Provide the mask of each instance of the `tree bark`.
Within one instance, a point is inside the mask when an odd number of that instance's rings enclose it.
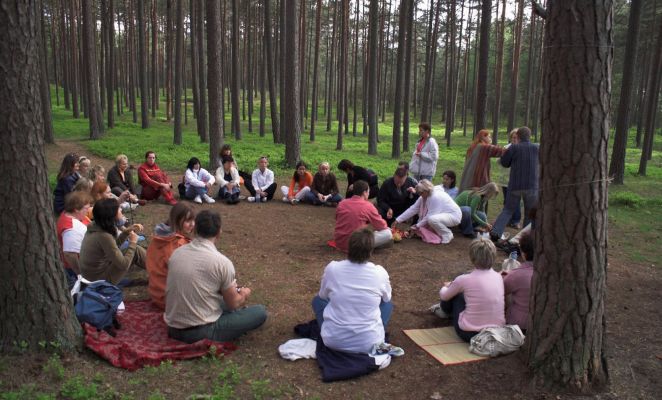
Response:
[[[138,36],[138,58],[139,80],[141,104],[141,125],[142,129],[147,129],[149,126],[149,114],[147,67],[147,63],[146,59],[147,53],[147,47],[145,41],[145,30],[144,4],[143,0],[137,0],[136,4],[137,12]]]
[[[239,100],[240,84],[239,57],[239,15],[238,0],[232,0],[232,41],[231,45],[232,51],[231,61],[232,65],[231,94],[232,116],[232,129],[236,140],[241,140],[240,115],[240,104]]]
[[[114,46],[115,39],[114,24],[114,0],[109,0],[106,18],[107,18],[107,25],[106,29],[107,35],[107,57],[106,88],[107,124],[109,129],[114,127],[114,77],[116,73],[115,69]]]
[[[176,0],[176,35],[175,44],[174,93],[174,136],[173,143],[176,145],[182,145],[182,109],[181,102],[184,73],[184,30],[183,3],[182,5],[183,0]]]
[[[222,68],[223,62],[221,56],[221,45],[223,32],[221,28],[221,16],[220,5],[217,0],[206,0],[206,7],[207,33],[207,50],[208,58],[206,63],[208,82],[209,112],[209,162],[208,167],[212,170],[217,168],[220,149],[223,144],[224,135],[222,122],[223,116],[223,99]]]
[[[498,32],[497,47],[495,79],[495,100],[493,112],[493,125],[492,142],[497,144],[498,140],[499,121],[501,105],[501,89],[503,73],[503,60],[505,31],[505,20],[506,0],[502,1],[500,22],[497,31]],[[497,7],[498,5],[498,0],[497,1]]]
[[[417,6],[415,1],[411,1],[408,8],[406,42],[405,52],[406,56],[405,60],[403,106],[403,120],[402,143],[402,148],[403,152],[409,152],[409,139],[410,119],[412,64],[412,53],[416,48],[415,44],[416,38],[414,23],[414,17]],[[416,74],[415,69],[414,70],[414,74]]]
[[[340,12],[341,16],[340,35],[340,45],[338,81],[338,89],[339,93],[337,106],[338,126],[336,150],[342,150],[343,146],[344,124],[346,115],[347,87],[348,36],[349,12],[349,0],[341,0]]]
[[[151,105],[152,117],[156,119],[156,111],[158,108],[159,101],[158,56],[158,31],[157,8],[156,0],[152,0],[151,13],[151,25],[152,41],[151,45],[152,51],[151,55],[152,57],[152,66],[151,87],[152,91],[151,100]]]
[[[451,4],[449,22],[450,20],[450,49],[446,50],[450,52],[450,66],[448,72],[449,79],[447,79],[447,86],[446,90],[447,94],[446,107],[446,116],[445,136],[447,148],[451,146],[451,135],[454,129],[455,123],[455,102],[456,72],[457,62],[456,57],[456,25],[457,27],[456,5],[454,1]]]
[[[515,124],[517,105],[517,101],[519,78],[519,70],[522,36],[523,14],[523,9],[524,7],[523,0],[519,0],[515,31],[514,40],[515,40],[512,69],[511,80],[508,126],[507,130],[509,132],[514,128]],[[498,142],[494,141],[495,145]]]
[[[205,56],[204,17],[204,1],[200,0],[194,0],[199,2],[196,12],[197,21],[196,23],[198,55],[198,77],[199,87],[198,92],[199,100],[198,104],[197,125],[199,135],[202,142],[208,142],[207,121],[207,77],[205,72],[207,67],[207,60]]]
[[[94,33],[94,22],[90,2],[82,1],[82,7],[83,27],[84,31],[82,36],[83,40],[83,47],[86,54],[85,62],[88,112],[90,135],[90,139],[96,140],[101,137],[103,130],[103,123],[100,119],[99,92],[99,84],[97,72],[96,53],[96,43]]]
[[[277,91],[276,84],[276,74],[274,69],[273,46],[272,41],[271,0],[264,0],[264,30],[265,56],[265,61],[267,69],[267,77],[270,102],[270,109],[272,124],[272,131],[274,143],[281,143],[282,141],[280,131],[279,109],[276,95]]]
[[[167,0],[166,5],[166,46],[166,84],[165,82],[166,90],[166,119],[169,123],[171,119],[172,107],[172,92],[173,70],[173,29],[172,0]]]
[[[69,53],[71,56],[70,73],[70,77],[72,101],[72,109],[73,117],[76,119],[80,117],[79,102],[79,91],[80,89],[78,79],[79,72],[77,35],[77,22],[74,10],[74,1],[68,1],[69,17],[69,32],[70,44]]]
[[[608,205],[607,154],[613,49],[612,28],[613,30],[612,0],[596,0],[590,8],[576,7],[574,0],[557,0],[548,3],[549,16],[546,21],[545,57],[542,129],[545,134],[541,137],[540,154],[541,188],[536,229],[536,247],[535,269],[532,281],[529,326],[527,334],[529,365],[532,370],[534,384],[541,387],[586,392],[600,387],[608,381],[607,363],[605,351],[606,334],[605,307],[607,256],[607,209]]]
[[[609,171],[609,176],[613,178],[613,183],[618,184],[623,184],[624,178],[624,168],[627,142],[629,123],[630,105],[634,74],[634,68],[637,57],[637,42],[641,12],[642,0],[632,0],[631,4],[628,27],[625,56],[623,62],[623,72],[615,134]]]
[[[59,256],[48,178],[48,173],[44,152],[42,103],[40,97],[40,43],[38,2],[23,0],[0,6],[0,116],[0,124],[3,128],[0,169],[3,183],[25,181],[25,168],[16,168],[17,165],[30,166],[31,185],[14,185],[13,190],[1,191],[0,200],[4,211],[0,216],[0,241],[3,253],[3,261],[0,265],[0,321],[0,352],[15,349],[17,343],[27,343],[27,350],[35,352],[43,351],[40,343],[54,343],[66,352],[81,348],[81,329],[75,315]],[[26,207],[25,199],[30,201],[30,207]]]
[[[377,124],[378,102],[378,77],[377,73],[378,69],[378,57],[379,25],[379,4],[378,0],[370,0],[369,11],[369,37],[368,44],[369,50],[368,59],[368,68],[369,72],[368,79],[368,125],[369,129],[368,148],[368,154],[374,155],[377,154],[377,144],[378,128]]]
[[[477,78],[478,83],[476,90],[474,128],[474,137],[477,135],[478,131],[486,126],[488,72],[489,56],[489,37],[491,21],[491,12],[492,0],[483,0],[481,8],[480,37],[480,45]]]
[[[300,94],[300,85],[298,47],[298,33],[297,0],[282,0],[283,12],[285,20],[283,31],[284,48],[289,49],[288,55],[284,57],[284,89],[285,97],[281,99],[285,117],[283,121],[283,128],[285,136],[285,161],[289,167],[294,168],[296,164],[300,159],[300,137],[301,133],[300,102],[299,98]]]
[[[48,63],[45,33],[44,13],[43,0],[39,0],[40,16],[41,21],[40,26],[39,40],[40,46],[40,98],[42,103],[43,123],[43,128],[42,132],[44,137],[45,142],[51,144],[55,142],[52,121],[51,107],[50,90],[47,61]]]
[[[651,72],[649,78],[646,94],[646,103],[645,130],[639,168],[638,174],[641,176],[646,176],[647,162],[651,157],[653,141],[655,133],[655,122],[658,105],[660,82],[660,70],[662,63],[662,24],[660,22],[655,53],[653,60]]]
[[[404,88],[405,73],[404,69],[405,63],[405,57],[407,46],[407,41],[412,39],[407,37],[406,32],[408,32],[408,10],[412,5],[410,0],[404,0],[400,3],[398,33],[398,46],[396,58],[396,71],[394,101],[393,122],[392,147],[392,152],[391,157],[395,159],[399,158],[401,154],[400,144],[401,126],[401,116],[402,100]]]
[[[315,34],[315,42],[313,67],[312,94],[312,108],[310,116],[310,133],[309,140],[313,143],[315,140],[315,136],[316,122],[318,114],[318,82],[319,60],[320,37],[321,25],[321,16],[322,2],[321,0],[317,0],[316,11]]]

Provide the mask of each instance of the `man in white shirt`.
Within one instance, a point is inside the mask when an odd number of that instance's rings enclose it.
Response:
[[[252,172],[252,178],[253,190],[249,187],[246,188],[251,192],[251,196],[246,199],[250,202],[265,202],[272,199],[277,187],[274,177],[274,173],[268,167],[268,159],[265,155],[259,158],[257,165],[259,166]]]
[[[321,336],[325,345],[330,348],[341,351],[363,353],[369,353],[374,346],[385,342],[385,330],[391,315],[393,307],[391,301],[391,287],[388,274],[384,268],[368,261],[374,247],[374,236],[370,228],[362,228],[353,232],[349,239],[348,260],[333,261],[326,266],[318,295],[312,300],[312,306],[321,329]]]

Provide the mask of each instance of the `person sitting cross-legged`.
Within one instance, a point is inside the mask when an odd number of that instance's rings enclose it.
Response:
[[[268,168],[269,163],[267,156],[261,156],[257,163],[258,168],[253,171],[251,180],[252,182],[252,192],[250,187],[246,188],[251,192],[251,196],[246,199],[250,202],[266,202],[273,199],[277,186],[275,180],[273,171]]]
[[[313,177],[311,173],[307,171],[307,167],[306,163],[298,160],[295,171],[290,181],[289,186],[282,186],[281,191],[283,195],[283,202],[288,202],[293,205],[298,204],[306,195],[310,190],[310,186],[313,181]]]
[[[231,156],[227,156],[222,159],[222,166],[216,170],[216,180],[220,186],[218,194],[218,198],[225,201],[228,204],[236,204],[239,202],[240,190],[240,177],[238,172],[234,165],[234,160]]]
[[[374,346],[385,342],[385,333],[393,308],[391,301],[391,287],[388,273],[384,268],[369,261],[374,247],[374,237],[370,228],[364,227],[352,233],[349,239],[348,258],[342,261],[333,261],[326,266],[318,295],[312,300],[312,307],[321,330],[321,337],[325,346],[340,351],[362,353],[370,353]]]
[[[188,162],[185,174],[185,193],[187,198],[192,200],[196,203],[201,204],[203,200],[207,203],[215,203],[215,201],[209,194],[216,179],[208,171],[201,167],[199,159],[193,156]]]
[[[177,204],[172,191],[173,186],[169,178],[165,172],[161,170],[156,161],[156,153],[150,150],[145,153],[145,162],[138,167],[138,174],[139,182],[142,188],[140,195],[141,198],[147,200],[155,200],[162,196],[167,203],[171,205]]]
[[[252,289],[237,286],[234,264],[217,250],[215,243],[221,236],[221,218],[219,214],[205,209],[195,217],[195,227],[196,237],[191,242],[176,249],[172,254],[168,262],[168,273],[166,287],[165,321],[168,326],[168,334],[171,338],[188,343],[192,343],[204,339],[210,339],[216,341],[231,341],[245,333],[261,326],[267,318],[266,308],[262,305],[246,305]]]
[[[328,162],[322,162],[318,168],[318,172],[314,175],[310,191],[305,194],[303,201],[315,205],[320,205],[335,206],[343,199],[339,192],[336,176],[330,171],[330,166]]]
[[[474,268],[471,272],[458,276],[451,282],[445,282],[439,293],[441,301],[441,308],[452,320],[457,335],[463,340],[467,342],[484,328],[504,325],[506,321],[504,311],[504,283],[501,275],[492,269],[496,256],[496,248],[489,239],[479,238],[471,242],[469,249],[469,256]]]
[[[354,195],[350,198],[340,202],[336,210],[336,223],[334,233],[334,239],[336,247],[340,250],[347,252],[349,239],[354,231],[367,225],[371,225],[375,231],[373,234],[376,248],[392,244],[393,237],[391,231],[385,221],[382,219],[374,205],[368,201],[370,190],[368,184],[364,181],[360,180],[354,183],[353,190]]]

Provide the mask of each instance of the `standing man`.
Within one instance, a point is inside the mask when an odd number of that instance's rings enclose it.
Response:
[[[221,236],[221,219],[219,214],[205,209],[196,216],[195,223],[196,238],[189,243],[175,250],[168,261],[168,273],[166,287],[166,297],[165,320],[168,326],[168,335],[172,338],[188,343],[192,343],[204,339],[219,341],[228,341],[233,340],[245,333],[261,326],[268,316],[264,305],[245,306],[251,293],[251,288],[238,286],[235,277],[235,270],[231,261],[217,250],[215,243]]]
[[[432,182],[434,176],[436,172],[436,166],[439,155],[438,156],[439,149],[435,139],[431,137],[431,127],[429,123],[423,122],[419,124],[419,141],[418,141],[410,163],[410,170],[417,181],[426,179]]]
[[[163,172],[155,162],[156,156],[155,152],[151,151],[147,151],[145,155],[145,162],[139,166],[138,170],[139,182],[142,188],[141,194],[141,198],[145,200],[155,200],[162,196],[167,203],[171,205],[177,204],[172,192],[173,185],[165,172]]]
[[[353,183],[353,196],[340,202],[336,210],[336,224],[334,234],[334,240],[338,249],[347,252],[349,239],[353,232],[370,224],[374,229],[374,247],[378,248],[392,243],[392,234],[386,223],[382,218],[373,204],[368,201],[369,195],[369,185],[364,181],[360,180]]]
[[[527,127],[522,127],[517,130],[518,143],[513,143],[501,157],[499,162],[505,167],[510,167],[510,174],[504,208],[494,223],[491,233],[491,237],[494,242],[501,237],[506,225],[511,219],[516,209],[519,208],[520,199],[523,199],[525,211],[524,227],[529,223],[529,211],[536,206],[538,197],[538,176],[539,145],[530,142],[531,130]]]

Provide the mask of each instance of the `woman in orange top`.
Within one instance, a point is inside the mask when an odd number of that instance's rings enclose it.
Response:
[[[293,205],[301,201],[310,190],[313,181],[313,177],[311,173],[307,171],[306,165],[303,161],[299,161],[296,165],[296,169],[290,182],[290,186],[282,186],[281,190],[283,194],[283,202],[288,202]]]
[[[149,275],[148,288],[148,292],[154,304],[161,309],[165,309],[165,293],[168,269],[168,262],[171,255],[177,248],[190,242],[192,237],[195,224],[195,212],[190,203],[184,202],[179,202],[170,210],[169,222],[158,224],[155,228],[153,237],[147,249],[146,264],[146,269]]]

